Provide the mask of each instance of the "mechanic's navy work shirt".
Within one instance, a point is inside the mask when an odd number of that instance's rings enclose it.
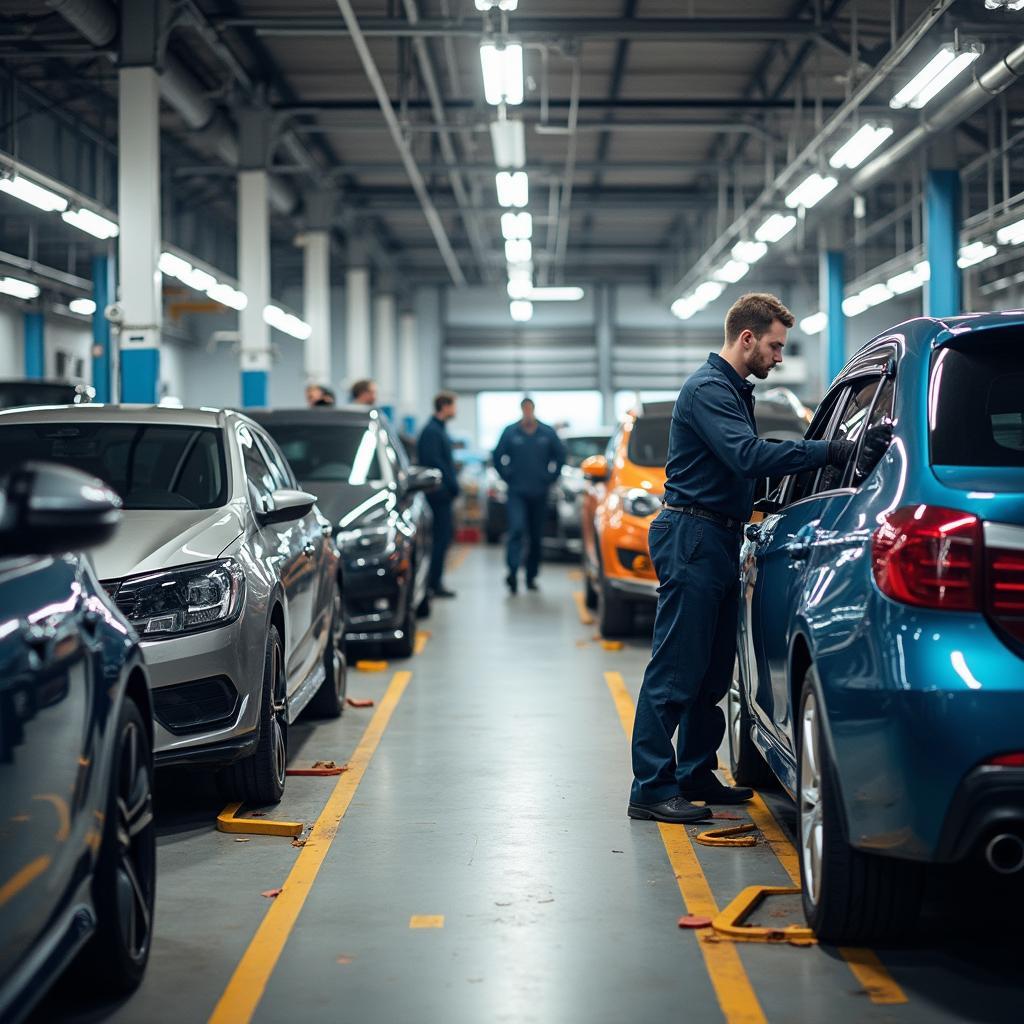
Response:
[[[707,362],[688,378],[677,397],[671,420],[665,495],[666,504],[678,507],[695,506],[745,522],[751,515],[756,478],[785,475],[826,464],[828,441],[767,441],[758,439],[754,415],[753,385],[743,379],[729,363],[716,353],[710,354]]]
[[[564,446],[553,428],[538,420],[534,433],[529,433],[517,422],[505,428],[493,453],[493,463],[498,473],[507,484],[510,493],[531,497],[538,497],[546,494],[550,486],[558,477],[565,458]]]
[[[452,452],[452,443],[446,429],[446,422],[434,415],[425,425],[417,443],[417,460],[420,465],[439,469],[442,474],[442,482],[441,493],[431,492],[437,497],[444,496],[453,500],[460,492],[456,469]]]

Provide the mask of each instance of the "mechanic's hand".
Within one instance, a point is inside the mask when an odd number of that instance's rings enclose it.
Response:
[[[829,442],[827,453],[827,465],[839,468],[845,467],[854,452],[855,446],[855,442],[841,439],[837,439]]]
[[[893,439],[893,429],[891,421],[885,421],[867,429],[857,462],[856,471],[857,476],[862,479],[870,473],[881,459],[887,450]]]

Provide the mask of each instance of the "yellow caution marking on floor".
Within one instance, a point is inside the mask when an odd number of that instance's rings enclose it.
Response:
[[[580,621],[584,625],[591,625],[595,622],[592,613],[586,607],[583,591],[573,591],[573,598],[576,604]]]
[[[242,805],[239,801],[227,805],[217,818],[216,826],[218,831],[233,834],[244,834],[295,837],[300,835],[304,827],[303,822],[293,822],[254,817],[237,817]]]
[[[742,963],[738,950],[732,943],[714,943],[699,941],[699,947],[726,1024],[765,1024],[766,1018]],[[675,825],[659,824],[660,833],[677,881],[688,914],[716,918],[719,910],[685,827]],[[604,677],[616,707],[626,737],[631,737],[635,708],[620,672],[605,672]]]
[[[568,576],[569,580],[574,581],[582,581],[584,577],[582,570],[578,569],[573,569],[568,572]]]
[[[603,639],[600,644],[604,650],[613,651],[621,651],[624,647],[624,642],[620,640],[616,640]]]
[[[855,977],[865,990],[871,1002],[882,1005],[897,1005],[909,1002],[905,993],[871,949],[840,946],[839,951]],[[751,818],[760,830],[795,886],[801,886],[799,855],[760,794],[755,793],[754,799],[746,807]],[[734,781],[728,770],[723,770],[723,774],[730,783]]]
[[[444,927],[445,919],[444,915],[411,915],[409,922],[409,929],[438,929]]]
[[[467,546],[457,546],[449,556],[447,560],[447,571],[454,572],[461,566],[468,556],[470,548]]]
[[[340,776],[278,895],[270,906],[209,1019],[209,1024],[247,1024],[255,1013],[272,973],[352,800],[395,709],[412,676],[410,671],[398,671],[393,677],[349,762],[349,771]]]
[[[414,654],[418,655],[422,653],[432,635],[430,631],[422,630],[417,630],[414,641]]]
[[[356,670],[364,672],[382,672],[387,671],[389,664],[386,660],[368,660],[362,659],[356,661],[355,666]]]
[[[766,897],[776,895],[799,895],[801,888],[755,885],[743,889],[727,907],[714,917],[712,925],[715,931],[741,941],[797,941],[803,944],[811,944],[816,942],[813,931],[806,926],[790,925],[780,928],[743,925],[743,921]]]
[[[40,855],[25,865],[10,878],[0,886],[0,908],[28,886],[37,878],[47,871],[51,863],[51,858],[47,855]]]
[[[703,845],[721,847],[754,847],[758,844],[755,836],[747,834],[756,831],[756,826],[752,823],[745,823],[740,825],[713,829],[701,833],[696,836],[698,842]]]

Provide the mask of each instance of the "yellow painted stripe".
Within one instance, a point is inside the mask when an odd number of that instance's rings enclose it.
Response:
[[[210,1024],[245,1024],[250,1021],[262,997],[270,977],[362,778],[396,707],[411,678],[411,672],[401,670],[394,675],[348,764],[349,770],[341,775],[278,895],[273,901],[209,1019]]]
[[[49,868],[52,859],[45,854],[34,859],[17,871],[13,876],[0,886],[0,908],[8,902],[15,896],[22,891]]]
[[[594,620],[592,613],[586,608],[584,594],[580,591],[573,591],[573,597],[576,604],[580,620],[583,625],[589,625],[593,624]]]
[[[873,1004],[892,1005],[907,1003],[908,997],[872,950],[864,948],[840,947],[839,951],[857,980],[865,990]],[[759,793],[755,793],[754,799],[746,805],[748,812],[766,840],[795,886],[801,886],[799,854]],[[723,774],[730,783],[734,781],[728,770],[723,770]]]
[[[455,548],[449,556],[447,560],[447,570],[454,573],[464,562],[469,554],[470,548],[466,545],[460,545]]]
[[[422,653],[431,637],[431,632],[424,630],[418,630],[415,636],[414,643],[414,654],[418,655]]]
[[[703,956],[708,973],[727,1024],[764,1024],[766,1018],[744,968],[737,949],[733,944],[725,942],[710,943],[698,939],[697,944]],[[700,865],[686,829],[682,826],[659,824],[660,833],[674,873],[688,914],[715,917],[719,909]],[[617,672],[605,672],[604,677],[616,706],[622,727],[628,738],[632,734],[634,706],[621,674]]]
[[[436,929],[444,927],[445,920],[444,915],[411,915],[409,923],[410,929]]]

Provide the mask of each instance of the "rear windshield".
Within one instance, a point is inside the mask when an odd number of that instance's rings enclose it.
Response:
[[[304,484],[312,482],[342,482],[359,486],[382,478],[375,434],[367,427],[358,424],[344,425],[325,425],[310,423],[282,423],[263,421],[263,425],[277,443],[291,465],[296,477]]]
[[[639,418],[631,431],[628,448],[628,457],[635,465],[664,468],[667,460],[670,427],[671,421],[670,416],[649,416]]]
[[[0,383],[0,409],[40,405],[75,404],[79,394],[74,385],[68,384],[6,381]]]
[[[570,466],[577,467],[588,457],[603,453],[608,443],[609,435],[599,435],[584,437],[575,437],[563,439],[566,452],[565,462]]]
[[[1011,358],[1008,344],[1004,341],[991,342],[972,339],[961,349],[944,348],[934,357],[929,402],[931,425],[931,463],[937,465],[995,467],[1024,467],[1024,373],[1018,361]]]
[[[0,475],[27,459],[65,464],[102,479],[120,495],[127,510],[182,510],[214,508],[226,504],[227,486],[222,440],[219,430],[186,426],[121,423],[64,423],[0,425]]]

